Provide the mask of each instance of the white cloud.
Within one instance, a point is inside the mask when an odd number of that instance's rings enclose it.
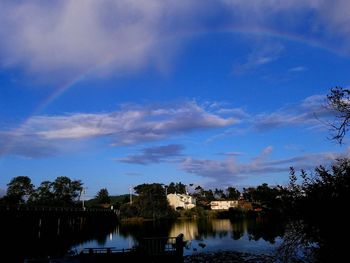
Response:
[[[293,105],[288,106],[273,112],[257,114],[257,115],[253,117],[251,121],[253,125],[253,128],[259,131],[272,129],[282,127],[300,125],[304,125],[312,127],[316,127],[323,126],[328,122],[329,118],[334,116],[334,113],[330,109],[326,107],[326,95],[314,95],[304,99],[301,103]]]
[[[284,48],[280,43],[276,42],[272,42],[268,41],[269,42],[260,42],[248,56],[245,62],[237,65],[233,68],[234,73],[238,74],[243,73],[247,71],[253,70],[266,64],[268,64],[272,62],[277,60],[279,57]]]
[[[31,156],[31,149],[33,149],[33,157],[40,156],[47,154],[55,154],[55,148],[60,148],[63,142],[74,141],[81,141],[82,139],[103,138],[108,138],[111,144],[115,146],[121,145],[140,144],[146,142],[170,138],[170,137],[199,130],[211,129],[229,126],[235,123],[235,118],[226,118],[214,113],[212,113],[193,102],[185,102],[176,105],[146,106],[125,106],[120,110],[115,112],[90,114],[79,113],[61,116],[36,116],[27,121],[21,128],[11,132],[7,131],[0,131],[0,140],[6,144],[6,141],[10,141],[8,149],[1,154],[10,153],[23,154],[27,156]]]
[[[160,50],[167,54],[176,47],[176,38],[168,41],[178,26],[185,24],[190,25],[194,15],[190,13],[193,0],[180,3],[176,1],[158,0],[137,1],[133,0],[105,0],[101,1],[87,0],[64,0],[56,2],[44,2],[35,1],[7,1],[0,3],[0,22],[2,26],[0,30],[2,65],[21,65],[31,72],[74,71],[76,73],[87,71],[98,66],[104,73],[115,70],[136,69],[151,61],[157,64],[157,59],[163,59]]]
[[[287,175],[291,166],[298,170],[301,169],[309,170],[321,165],[326,165],[334,161],[339,158],[345,157],[349,157],[350,153],[349,148],[346,152],[340,153],[331,152],[315,153],[310,153],[283,159],[270,160],[269,156],[273,150],[272,146],[267,146],[261,153],[261,154],[253,158],[247,162],[240,162],[233,156],[231,156],[222,160],[196,159],[189,157],[183,160],[181,164],[181,169],[187,172],[211,179],[220,184],[221,182],[232,183],[236,183],[251,176],[260,175],[269,175],[283,172]]]
[[[1,66],[20,66],[32,73],[53,73],[62,72],[75,75],[95,69],[96,73],[106,73],[137,69],[150,64],[161,67],[166,59],[173,54],[181,44],[182,37],[191,32],[212,30],[211,18],[217,23],[217,16],[221,18],[219,27],[238,25],[248,29],[265,28],[313,39],[336,50],[342,49],[349,53],[350,33],[350,2],[346,0],[325,1],[321,0],[241,0],[197,1],[193,0],[183,1],[161,0],[103,0],[99,1],[89,0],[76,0],[46,1],[31,0],[27,1],[0,1],[0,56]],[[253,68],[274,61],[279,55],[269,52],[258,52],[256,48],[244,64],[243,68]],[[225,17],[221,11],[225,9]],[[261,43],[256,43],[259,48]]]

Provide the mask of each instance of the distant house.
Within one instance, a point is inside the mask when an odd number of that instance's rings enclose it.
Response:
[[[229,210],[231,208],[237,208],[238,206],[238,200],[228,200],[224,201],[212,201],[210,202],[210,206],[212,210]]]
[[[189,195],[185,194],[178,194],[174,193],[176,194],[169,194],[167,195],[167,199],[170,205],[171,206],[175,209],[191,209],[196,206],[196,199],[193,197]]]

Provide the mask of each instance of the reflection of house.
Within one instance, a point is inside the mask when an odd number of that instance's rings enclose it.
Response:
[[[189,221],[184,221],[180,220],[182,221],[177,221],[177,222],[173,224],[169,234],[169,236],[176,236],[180,234],[178,233],[183,233],[184,235],[184,240],[192,240],[198,237],[198,227],[197,222]]]
[[[169,194],[167,195],[167,199],[170,205],[171,206],[175,209],[180,208],[186,209],[190,209],[196,206],[196,199],[193,197],[189,195],[183,194],[178,194],[174,193],[176,194]]]
[[[238,200],[228,200],[226,201],[211,201],[210,204],[212,210],[229,210],[231,208],[237,208],[238,206]]]
[[[225,232],[232,231],[232,223],[227,219],[213,219],[212,221],[211,219],[212,227],[213,231],[218,232]]]

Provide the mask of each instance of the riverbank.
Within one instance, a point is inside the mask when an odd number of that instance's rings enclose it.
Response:
[[[205,263],[209,262],[222,263],[271,263],[276,261],[275,257],[270,255],[260,254],[254,254],[232,251],[220,251],[216,252],[206,253],[201,253],[185,256],[184,257],[184,263]]]

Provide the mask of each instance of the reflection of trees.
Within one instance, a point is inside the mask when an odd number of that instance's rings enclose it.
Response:
[[[315,247],[315,243],[310,242],[310,238],[308,237],[304,228],[306,223],[302,221],[293,221],[288,224],[286,228],[286,232],[284,236],[283,242],[279,248],[278,247],[278,251],[279,259],[283,262],[302,262],[303,258],[309,262],[314,262],[315,260],[313,250]]]
[[[250,220],[249,224],[247,226],[247,230],[248,236],[250,240],[254,240],[256,241],[262,238],[262,239],[271,243],[272,244],[276,243],[275,242],[276,237],[281,236],[281,238],[284,234],[284,225],[271,219],[266,219],[258,218],[255,220]]]
[[[119,229],[119,234],[124,237],[128,237],[130,236],[138,243],[140,243],[144,238],[155,237],[168,237],[170,233],[171,227],[173,223],[172,221],[146,221],[144,222],[128,222],[120,224]]]
[[[1,215],[1,220],[0,231],[3,241],[3,245],[2,249],[4,258],[11,258],[15,262],[23,262],[24,258],[28,258],[32,257],[36,258],[41,257],[45,258],[49,257],[58,257],[62,256],[72,247],[87,241],[97,239],[104,243],[107,236],[115,227],[116,223],[115,218],[101,215],[97,217],[95,216],[78,216],[74,217],[66,216],[44,215],[37,215],[30,214],[26,215]]]
[[[235,240],[237,240],[241,238],[244,234],[246,230],[246,221],[244,220],[239,220],[232,223],[232,233],[231,237]]]
[[[202,219],[197,221],[198,229],[198,235],[197,239],[201,239],[209,237],[215,237],[216,235],[216,233],[213,228],[212,221],[209,219]]]
[[[228,235],[232,228],[232,226],[229,220],[221,220],[213,219],[212,221],[213,229],[219,237],[222,238]]]

